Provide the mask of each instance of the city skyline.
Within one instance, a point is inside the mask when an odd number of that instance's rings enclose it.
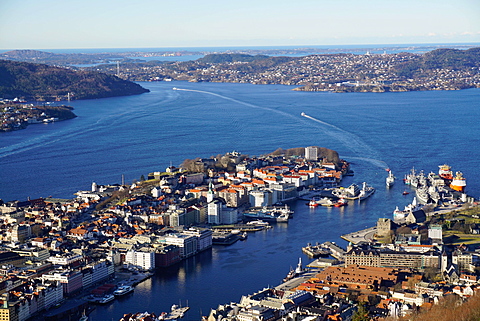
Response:
[[[474,0],[444,1],[427,0],[420,2],[411,0],[386,2],[374,0],[365,2],[347,0],[334,2],[302,0],[295,3],[269,0],[257,1],[246,0],[239,3],[210,0],[201,2],[183,1],[144,1],[136,3],[130,1],[92,0],[55,2],[51,0],[27,0],[23,1],[5,0],[0,3],[0,49],[65,49],[88,48],[154,48],[187,47],[264,46],[302,46],[376,44],[455,43],[480,43],[480,3]]]

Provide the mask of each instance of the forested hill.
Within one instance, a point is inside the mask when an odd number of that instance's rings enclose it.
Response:
[[[123,80],[115,76],[91,71],[78,71],[45,65],[5,60],[0,60],[0,98],[13,98],[17,97],[26,99],[45,100],[66,100],[69,92],[71,99],[91,99],[141,94],[150,91],[137,84],[130,81]]]

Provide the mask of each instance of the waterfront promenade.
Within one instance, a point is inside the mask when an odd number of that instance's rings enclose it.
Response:
[[[377,230],[376,226],[372,227],[369,227],[369,228],[354,232],[343,235],[340,237],[343,239],[354,244],[358,244],[360,242],[370,242],[372,241]]]

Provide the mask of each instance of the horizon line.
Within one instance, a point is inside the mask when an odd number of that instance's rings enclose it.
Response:
[[[14,49],[8,48],[0,48],[0,51],[29,50],[86,50],[116,49],[165,49],[194,48],[247,48],[245,47],[254,48],[271,48],[286,47],[304,49],[319,47],[330,47],[334,49],[339,47],[348,46],[350,47],[355,46],[369,46],[376,47],[380,46],[385,47],[414,46],[443,46],[454,45],[458,46],[479,45],[480,47],[480,42],[453,42],[425,43],[419,42],[421,43],[392,43],[364,44],[360,43],[350,44],[337,44],[315,45],[311,44],[309,45],[268,45],[264,46],[260,45],[235,45],[201,46],[177,46],[155,47],[86,47],[64,48],[18,48]],[[356,48],[354,47],[350,49]]]

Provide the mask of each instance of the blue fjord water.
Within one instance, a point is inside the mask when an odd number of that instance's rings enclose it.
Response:
[[[159,82],[141,84],[152,92],[136,96],[72,102],[77,118],[67,121],[43,125],[31,125],[25,130],[2,134],[0,138],[0,196],[4,201],[49,196],[71,198],[76,190],[89,188],[93,181],[101,184],[120,183],[122,173],[127,183],[153,171],[162,170],[171,164],[178,165],[186,158],[207,157],[235,150],[251,155],[259,155],[276,149],[316,145],[337,150],[341,157],[351,162],[356,176],[345,178],[343,184],[367,182],[378,189],[374,195],[362,203],[352,202],[345,208],[308,208],[303,201],[291,203],[296,214],[289,224],[278,224],[272,229],[249,235],[248,240],[226,247],[216,247],[176,266],[160,271],[153,277],[137,286],[133,294],[96,309],[91,315],[92,320],[118,320],[124,313],[146,311],[159,313],[168,310],[173,303],[192,306],[185,320],[197,320],[219,304],[238,301],[242,294],[248,294],[269,285],[277,285],[299,258],[308,263],[300,248],[309,242],[335,241],[345,245],[339,236],[374,224],[379,217],[391,217],[395,206],[402,207],[412,201],[413,193],[403,197],[404,186],[400,179],[414,166],[417,170],[437,171],[440,164],[447,163],[456,171],[462,171],[467,179],[467,192],[476,198],[480,197],[480,98],[480,90],[416,92],[375,94],[371,93],[347,94],[296,92],[290,86],[206,83]],[[387,166],[399,179],[391,189],[384,188]],[[311,117],[301,117],[302,112]]]

